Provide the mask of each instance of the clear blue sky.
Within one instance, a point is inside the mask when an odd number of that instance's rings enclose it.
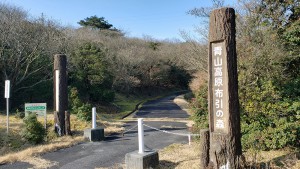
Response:
[[[35,17],[39,16],[43,13],[46,17],[57,21],[65,26],[70,25],[70,26],[79,27],[77,22],[87,17],[96,15],[99,17],[105,17],[106,20],[117,28],[123,30],[129,34],[126,35],[133,37],[143,37],[144,34],[160,40],[178,38],[180,39],[179,30],[183,30],[193,32],[195,26],[199,25],[201,23],[200,18],[196,18],[193,16],[186,14],[187,11],[196,7],[210,6],[211,4],[210,0],[0,0],[2,2],[20,7],[27,11],[31,15]],[[234,2],[237,0],[226,0],[227,4]]]

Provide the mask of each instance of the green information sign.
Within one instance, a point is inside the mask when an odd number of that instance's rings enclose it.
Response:
[[[46,110],[46,107],[44,106],[37,106],[33,107],[26,107],[26,110],[30,111],[31,110]]]
[[[35,113],[39,116],[46,116],[46,109],[47,111],[46,103],[25,103],[25,113],[26,117],[29,113]]]

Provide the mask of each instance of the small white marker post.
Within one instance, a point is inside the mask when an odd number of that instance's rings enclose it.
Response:
[[[157,165],[158,167],[159,161],[158,152],[156,151],[152,151],[150,150],[145,152],[144,149],[144,135],[143,118],[139,118],[138,121],[138,133],[139,149],[138,151],[134,151],[130,153],[127,153],[125,157],[125,162],[126,168],[156,168]]]
[[[145,153],[144,152],[144,133],[143,122],[143,118],[139,118],[138,121],[138,137],[139,145],[139,149],[138,153],[141,154]]]
[[[9,104],[10,90],[10,80],[5,80],[5,95],[6,101],[7,105],[6,103],[7,115],[7,135],[9,132]]]
[[[188,137],[189,145],[191,145],[191,135],[189,133]]]
[[[94,130],[97,126],[96,121],[96,107],[93,107],[92,110],[92,127]]]

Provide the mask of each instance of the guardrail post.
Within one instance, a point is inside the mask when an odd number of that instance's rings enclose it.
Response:
[[[84,132],[84,136],[85,138],[89,138],[90,141],[101,141],[105,139],[104,132],[104,128],[102,127],[97,127],[96,120],[96,107],[93,107],[92,110],[92,128],[90,129],[85,129]]]
[[[127,153],[125,156],[125,164],[127,169],[146,169],[155,168],[159,165],[159,161],[158,152],[156,151],[152,151],[150,150],[144,151],[144,133],[143,120],[144,119],[140,118],[138,120],[138,133],[139,149],[138,151],[130,152],[132,153]]]
[[[96,119],[96,107],[93,107],[92,110],[92,127],[93,129],[97,128]]]
[[[143,118],[139,118],[138,121],[138,137],[139,145],[139,149],[138,153],[143,154],[144,152],[144,133],[143,122]]]

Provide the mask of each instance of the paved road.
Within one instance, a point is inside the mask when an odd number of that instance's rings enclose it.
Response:
[[[115,165],[124,163],[125,154],[133,151],[138,150],[137,130],[132,130],[123,136],[119,135],[114,135],[107,137],[105,141],[99,142],[88,142],[77,145],[70,148],[62,149],[58,151],[45,154],[42,158],[52,161],[56,164],[50,168],[54,169],[58,168],[65,169],[90,169],[98,167],[108,167],[117,166]],[[137,118],[187,118],[188,116],[185,112],[180,109],[180,107],[173,103],[174,96],[170,96],[168,97],[148,102],[132,117]],[[161,149],[173,143],[187,143],[188,139],[187,137],[164,133],[145,127],[145,143],[146,149],[155,150]],[[148,121],[145,119],[145,124],[156,128],[178,133],[187,133],[185,123],[168,121]],[[30,168],[34,166],[21,162],[11,164],[0,166],[0,168],[6,169],[19,168],[17,169],[26,168]],[[136,125],[136,120],[131,122],[127,122],[124,127],[129,129]]]
[[[176,104],[172,101],[175,99],[176,95],[172,95],[167,97],[151,101],[148,102],[144,104],[143,105],[139,110],[134,117],[137,118],[188,118],[188,116],[186,112],[181,110],[181,108]]]

